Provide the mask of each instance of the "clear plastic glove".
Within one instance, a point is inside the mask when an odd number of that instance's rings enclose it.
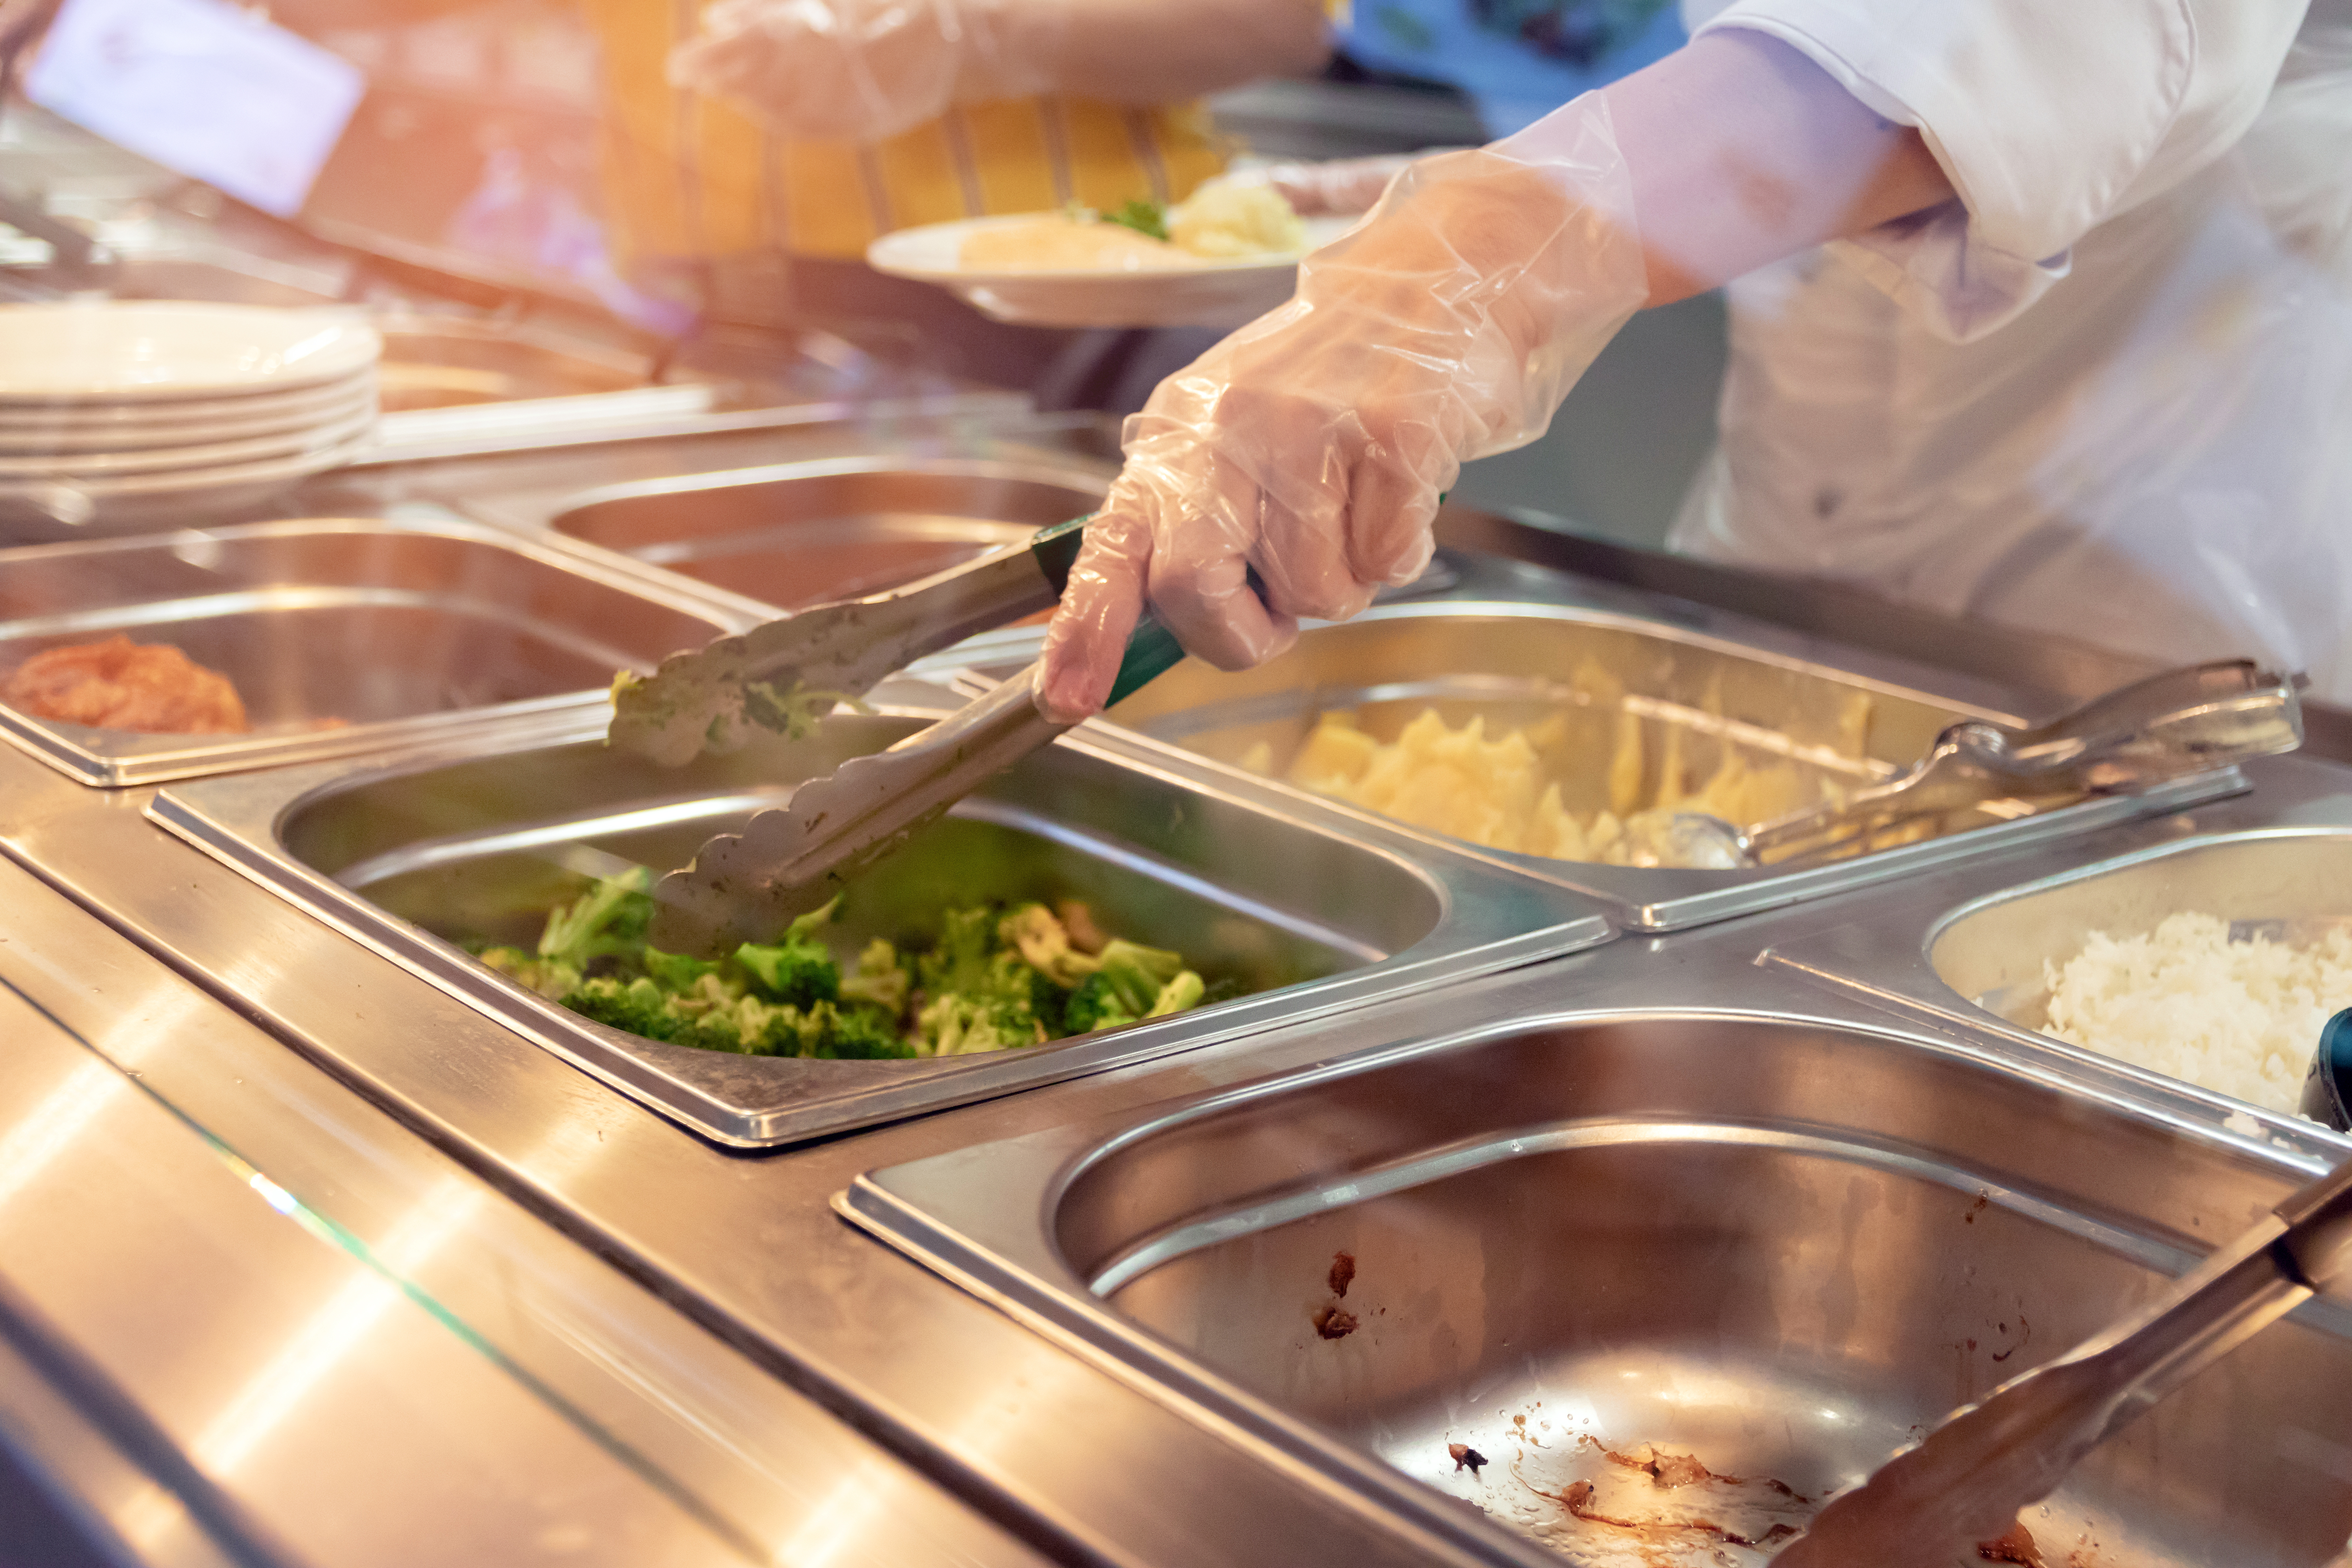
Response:
[[[1101,708],[1146,597],[1191,652],[1223,668],[1246,668],[1287,647],[1301,616],[1339,620],[1363,609],[1379,585],[1409,583],[1429,562],[1436,502],[1466,459],[1519,447],[1541,433],[1570,388],[1649,291],[1626,174],[1603,99],[1591,93],[1494,148],[1423,158],[1395,180],[1365,223],[1303,261],[1294,300],[1237,332],[1161,385],[1125,428],[1126,466],[1092,525],[1047,637],[1038,706],[1055,721],[1072,721]]]
[[[785,135],[811,139],[881,140],[935,118],[957,102],[1044,93],[1053,86],[1040,62],[1055,58],[1068,12],[1060,4],[1009,4],[1004,0],[717,0],[703,13],[699,35],[673,52],[668,69],[673,83],[743,104]]]

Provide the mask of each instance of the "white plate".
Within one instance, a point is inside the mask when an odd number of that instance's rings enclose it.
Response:
[[[377,409],[373,386],[364,384],[355,389],[338,389],[335,397],[305,404],[292,410],[257,416],[146,425],[11,425],[0,420],[0,461],[47,457],[76,464],[85,457],[126,455],[273,437],[294,438],[322,426],[338,425]]]
[[[0,480],[0,500],[45,502],[67,491],[97,500],[131,497],[166,496],[236,484],[287,481],[337,466],[373,442],[373,430],[363,429],[350,438],[331,447],[245,462],[107,478]]]
[[[1147,271],[1102,268],[1006,271],[966,269],[959,261],[963,239],[976,233],[1025,224],[1057,215],[1042,213],[958,221],[904,229],[883,236],[869,246],[866,258],[877,270],[943,287],[996,320],[1030,325],[1065,327],[1238,326],[1287,300],[1296,284],[1297,258],[1202,260],[1186,268]],[[1350,218],[1308,218],[1309,249],[1342,234],[1356,221]]]
[[[331,423],[315,423],[248,438],[200,445],[163,447],[127,451],[16,456],[0,455],[0,482],[42,480],[78,484],[86,479],[106,479],[143,473],[165,474],[177,470],[205,470],[274,458],[290,458],[341,447],[373,427],[376,415],[372,403],[344,412]]]
[[[275,418],[293,421],[373,393],[378,380],[373,367],[319,385],[280,393],[158,402],[0,404],[0,440],[55,433],[80,435],[121,432],[168,437],[186,426]]]
[[[378,332],[352,311],[155,301],[89,301],[0,306],[0,403],[14,406],[164,402],[317,386],[372,367],[382,353]]]

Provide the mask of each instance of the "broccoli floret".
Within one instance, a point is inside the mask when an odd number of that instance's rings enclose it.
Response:
[[[756,988],[765,999],[804,1009],[840,995],[840,968],[817,932],[831,921],[841,901],[838,896],[817,910],[795,919],[776,944],[743,944],[733,956],[734,962],[749,973]]]
[[[1017,1006],[997,999],[950,994],[928,1002],[917,1016],[919,1052],[930,1056],[950,1056],[996,1051],[1040,1044],[1046,1037],[1042,1026],[1030,1012],[1024,996]]]
[[[551,912],[538,944],[538,957],[585,972],[593,959],[609,956],[634,958],[642,947],[653,910],[649,874],[641,867],[619,876],[602,879],[577,899]]]
[[[541,959],[512,946],[484,947],[477,955],[484,963],[546,998],[558,1001],[581,983],[581,973],[570,965]]]
[[[929,996],[977,990],[986,985],[995,945],[992,939],[998,921],[996,911],[990,906],[944,911],[940,939],[931,951],[918,957],[916,963],[918,984]]]
[[[853,973],[840,982],[839,998],[845,1002],[860,1002],[871,1005],[895,1018],[903,1014],[912,984],[912,976],[892,943],[884,939],[876,938],[861,952]]]
[[[793,942],[782,945],[769,946],[746,943],[737,950],[733,960],[748,973],[760,994],[771,1001],[803,1008],[839,997],[841,986],[840,969],[829,951],[819,943]]]
[[[856,1005],[838,1007],[822,1004],[810,1014],[803,1055],[837,1059],[887,1059],[910,1058],[918,1054],[917,1047],[901,1035],[893,1017],[870,1007]]]
[[[1043,904],[1033,903],[1020,906],[1002,920],[997,931],[1000,942],[1018,949],[1023,959],[1059,987],[1073,988],[1099,968],[1099,960],[1075,948],[1062,921]]]
[[[995,909],[982,906],[945,913],[941,941],[933,952],[917,958],[917,975],[925,999],[915,1024],[922,1055],[950,1055],[1035,1044],[1047,1037],[1031,1003],[1034,972],[1016,952],[1001,948],[996,940],[1000,920]]]
[[[1188,970],[1180,973],[1162,988],[1145,1015],[1147,1018],[1164,1016],[1188,1010],[1199,1004],[1205,991],[1204,983],[1197,973]]]
[[[1183,968],[1181,954],[1115,939],[1107,943],[1099,957],[1100,968],[1075,989],[1065,1009],[1065,1026],[1073,1034],[1113,1027],[1181,1010],[1196,1004],[1204,989],[1199,977]]]
[[[626,982],[612,975],[586,980],[560,999],[563,1006],[600,1023],[656,1040],[673,1041],[692,1032],[698,1020],[674,1008],[671,999],[652,981],[641,976]]]
[[[723,965],[718,962],[707,962],[682,955],[670,953],[647,946],[641,951],[640,959],[646,975],[666,991],[679,992],[689,990],[704,976],[719,973]]]
[[[1081,1035],[1099,1029],[1115,1027],[1136,1021],[1136,1015],[1123,1007],[1115,978],[1100,972],[1086,980],[1074,989],[1064,1006],[1063,1026],[1067,1035]]]

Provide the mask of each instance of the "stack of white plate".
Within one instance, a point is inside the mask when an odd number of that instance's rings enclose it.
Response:
[[[95,301],[0,306],[0,514],[21,526],[29,520],[75,530],[214,514],[251,503],[307,475],[339,465],[367,443],[376,417],[379,335],[358,316],[343,311],[171,302]]]

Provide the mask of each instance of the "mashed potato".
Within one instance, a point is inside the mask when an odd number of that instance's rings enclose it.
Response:
[[[1621,710],[1607,779],[1612,807],[1580,817],[1567,810],[1543,755],[1560,742],[1566,723],[1559,719],[1488,740],[1479,716],[1452,729],[1434,710],[1424,710],[1390,743],[1381,743],[1359,728],[1351,712],[1326,711],[1287,770],[1289,781],[1412,824],[1497,849],[1551,858],[1644,867],[1676,864],[1666,826],[1676,811],[1705,812],[1745,826],[1811,805],[1818,788],[1788,764],[1756,765],[1730,748],[1714,773],[1696,789],[1687,788],[1680,725],[1668,727],[1654,796],[1641,798],[1645,769],[1642,721],[1633,712]],[[1242,759],[1243,766],[1272,772],[1270,748],[1260,747]]]
[[[1209,259],[1298,255],[1306,249],[1306,226],[1283,196],[1268,185],[1218,182],[1207,184],[1171,212],[1168,225],[1171,241],[1188,253]]]
[[[2295,1112],[2315,1046],[2328,1017],[2352,1002],[2352,932],[2335,929],[2310,945],[2228,941],[2228,923],[2213,915],[2187,911],[2170,916],[2147,935],[2119,939],[2094,931],[2074,959],[2045,966],[2050,993],[2044,1032],[2064,1041],[2275,1110]]]

